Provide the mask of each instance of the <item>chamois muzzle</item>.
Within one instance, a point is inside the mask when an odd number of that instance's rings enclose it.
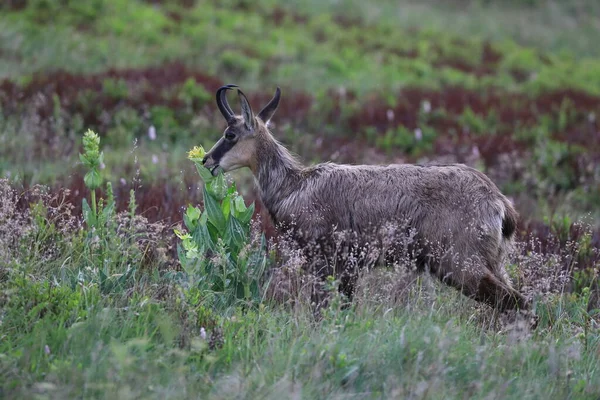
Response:
[[[229,125],[231,125],[235,121],[235,117],[234,113],[229,105],[227,100],[226,95],[227,90],[234,89],[232,88],[237,87],[237,85],[230,84],[221,87],[217,90],[216,95],[216,102],[219,109]]]

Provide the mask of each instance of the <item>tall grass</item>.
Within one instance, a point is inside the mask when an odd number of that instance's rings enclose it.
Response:
[[[596,211],[597,154],[593,134],[597,128],[598,60],[597,31],[597,4],[590,0],[508,2],[456,1],[446,3],[325,1],[198,2],[190,9],[178,3],[116,0],[85,2],[28,1],[25,10],[0,9],[0,76],[11,80],[0,82],[0,171],[9,179],[0,179],[0,398],[410,398],[596,399],[600,397],[600,298],[598,294],[598,221],[594,214],[583,223],[575,216]],[[478,165],[516,197],[522,215],[521,238],[507,268],[517,287],[533,301],[536,318],[519,314],[499,314],[428,278],[413,274],[405,265],[362,272],[351,304],[338,291],[335,276],[322,283],[302,269],[305,262],[284,239],[267,242],[250,206],[222,174],[215,179],[186,159],[183,149],[216,135],[222,118],[212,105],[212,91],[224,78],[258,87],[285,83],[289,99],[282,103],[275,132],[311,159],[380,162],[443,157]],[[313,294],[317,285],[327,299],[317,313]],[[82,149],[80,135],[89,124],[100,136],[89,134]],[[165,225],[172,215],[186,227]],[[74,166],[81,151],[85,166]],[[135,69],[106,72],[111,67]]]
[[[158,251],[148,251],[148,239],[156,227],[141,220],[136,224],[134,192],[129,212],[106,215],[102,234],[89,216],[72,216],[69,209],[38,193],[39,201],[21,207],[20,196],[3,180],[0,213],[0,230],[13,233],[0,241],[5,268],[0,269],[0,393],[5,398],[140,398],[272,398],[291,397],[314,398],[346,397],[369,398],[597,398],[600,393],[600,337],[597,300],[591,299],[596,287],[596,274],[563,278],[559,273],[566,263],[593,250],[586,235],[570,252],[552,255],[531,250],[516,258],[511,273],[519,275],[518,285],[533,287],[537,327],[520,314],[500,314],[424,277],[412,275],[400,265],[395,269],[378,269],[361,275],[354,301],[349,305],[337,290],[335,278],[325,286],[329,299],[316,315],[310,296],[298,296],[292,300],[266,296],[265,285],[281,285],[285,282],[261,271],[252,276],[242,253],[267,256],[264,247],[252,245],[252,228],[240,201],[221,176],[214,178],[198,164],[206,185],[204,210],[191,206],[184,212],[189,235],[179,230],[181,269],[168,266]],[[90,132],[84,158],[95,173],[90,157],[100,153],[99,143]],[[224,226],[235,217],[243,232],[234,241]],[[154,249],[174,235],[171,230],[160,230],[159,240],[150,244]],[[555,231],[566,241],[575,240],[558,224]],[[548,284],[536,286],[541,275]],[[191,153],[191,159],[200,160],[201,154]],[[73,217],[86,223],[73,225]],[[104,209],[99,205],[94,212],[96,216]],[[102,235],[116,235],[118,242]],[[102,177],[93,173],[97,185]]]

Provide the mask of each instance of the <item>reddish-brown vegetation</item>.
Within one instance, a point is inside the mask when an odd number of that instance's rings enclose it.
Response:
[[[412,131],[425,125],[437,132],[430,156],[452,156],[456,161],[466,162],[475,147],[488,169],[498,165],[502,154],[525,155],[533,144],[513,134],[520,129],[536,129],[544,117],[556,120],[567,104],[569,109],[562,129],[549,132],[552,139],[583,147],[581,152],[571,154],[564,162],[577,179],[588,179],[586,168],[591,163],[600,162],[600,122],[593,116],[600,115],[600,97],[569,89],[544,93],[536,96],[506,92],[499,89],[478,91],[457,87],[447,87],[442,90],[407,88],[398,93],[392,107],[382,92],[358,97],[354,92],[332,92],[317,104],[315,97],[308,93],[284,90],[284,97],[277,115],[277,125],[287,124],[314,133],[325,123],[333,137],[315,148],[326,159],[335,151],[344,148],[351,152],[361,147],[349,144],[366,141],[364,134],[367,127],[383,135],[388,129],[402,126]],[[177,62],[145,69],[111,70],[100,74],[84,76],[58,72],[34,76],[25,86],[6,80],[0,83],[0,107],[5,115],[35,115],[44,134],[42,146],[53,141],[55,125],[51,123],[56,111],[56,98],[67,116],[80,115],[86,128],[101,129],[118,109],[129,107],[141,114],[148,112],[152,106],[164,106],[175,113],[190,105],[182,100],[178,90],[190,78],[211,94],[223,83],[220,79]],[[180,222],[183,206],[200,201],[199,191],[186,189],[197,186],[199,180],[194,176],[185,173],[179,183],[158,179],[135,187],[139,211],[151,221]],[[494,114],[494,132],[471,132],[459,119],[467,109],[480,118]],[[65,186],[71,189],[69,199],[78,211],[83,197],[87,195],[81,175],[73,175],[66,181],[57,176],[56,187]],[[542,241],[549,236],[548,226],[526,219],[520,231],[523,237],[533,231]],[[481,68],[493,69],[502,57],[489,45],[483,45]],[[128,207],[130,185],[115,184],[115,193],[119,211]],[[221,118],[210,101],[204,104],[192,104],[192,113],[201,112],[217,122]],[[272,94],[272,87],[249,95],[250,101],[256,104],[265,104]],[[105,89],[106,79],[121,82],[127,90],[121,97]],[[72,154],[79,151],[77,143],[63,144],[63,150]],[[599,231],[595,231],[592,239],[595,246],[600,245]],[[520,180],[519,172],[512,171],[509,180]],[[341,160],[352,161],[353,154],[346,154]],[[263,217],[265,226],[272,232],[267,219]]]

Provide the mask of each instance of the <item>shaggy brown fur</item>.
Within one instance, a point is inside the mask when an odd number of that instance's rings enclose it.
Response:
[[[280,96],[279,88],[270,103],[255,117],[244,94],[238,90],[243,115],[235,116],[228,104],[224,93],[234,85],[229,85],[217,91],[217,103],[228,123],[224,135],[207,154],[203,163],[216,174],[219,168],[226,172],[248,166],[255,176],[261,198],[277,227],[291,233],[294,239],[310,253],[314,268],[324,275],[334,272],[341,274],[343,290],[351,294],[355,275],[355,267],[367,263],[371,253],[378,261],[392,262],[409,254],[418,270],[426,270],[471,298],[491,305],[501,310],[528,307],[525,298],[512,287],[503,265],[507,252],[512,244],[517,220],[517,213],[509,201],[486,175],[463,164],[441,165],[342,165],[326,163],[304,168],[272,135],[266,127],[277,107]],[[338,232],[346,233],[345,251],[340,251]]]

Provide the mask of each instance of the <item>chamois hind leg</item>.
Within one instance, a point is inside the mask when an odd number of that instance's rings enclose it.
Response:
[[[511,285],[509,279],[503,267],[507,246],[500,229],[484,231],[480,230],[468,230],[464,232],[456,232],[450,246],[432,246],[430,253],[437,262],[430,266],[430,271],[441,280],[459,290],[468,297],[487,304],[501,311],[513,309],[528,309],[527,300],[516,290]]]
[[[513,309],[527,309],[528,305],[525,298],[507,282],[504,281],[503,277],[496,276],[491,269],[486,267],[479,257],[466,260],[456,257],[443,257],[436,268],[431,268],[430,272],[443,282],[461,291],[464,295],[477,301],[485,303],[501,311]]]
[[[516,309],[524,310],[529,308],[529,305],[523,295],[506,283],[501,280],[489,271],[486,271],[480,280],[476,292],[471,295],[476,300],[489,304],[501,311]]]

